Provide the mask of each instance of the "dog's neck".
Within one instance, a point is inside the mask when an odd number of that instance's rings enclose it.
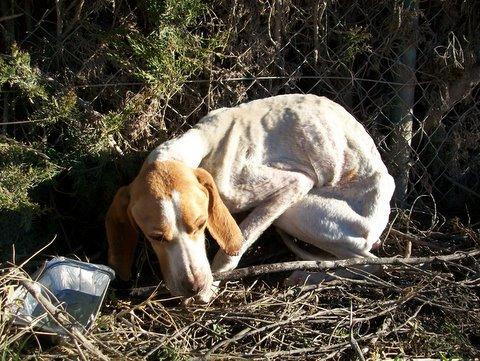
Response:
[[[179,137],[163,143],[154,149],[147,158],[147,162],[172,160],[179,161],[192,168],[197,168],[200,164],[203,158],[210,152],[211,146],[208,140],[208,137],[206,138],[201,130],[194,128],[188,131]]]

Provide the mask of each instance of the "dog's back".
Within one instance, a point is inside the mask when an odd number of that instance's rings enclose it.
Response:
[[[278,96],[249,102],[236,107],[217,110],[204,117],[195,128],[201,130],[214,147],[203,159],[200,165],[212,173],[221,191],[225,188],[229,189],[241,187],[243,182],[252,180],[248,175],[255,172],[256,168],[264,166],[301,172],[315,179],[317,186],[330,185],[370,176],[376,172],[387,172],[372,139],[362,125],[342,107],[329,99],[312,95],[295,95]]]

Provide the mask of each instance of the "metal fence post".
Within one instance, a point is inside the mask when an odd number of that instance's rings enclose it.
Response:
[[[396,184],[395,199],[400,202],[404,201],[407,195],[408,191],[411,149],[411,143],[413,135],[413,124],[414,116],[413,111],[416,82],[415,67],[417,58],[418,20],[418,0],[404,0],[402,9],[408,12],[408,20],[404,28],[405,34],[396,69],[396,81],[399,87],[391,114],[391,118],[393,129],[391,144],[391,160],[394,166],[395,171],[394,176]]]

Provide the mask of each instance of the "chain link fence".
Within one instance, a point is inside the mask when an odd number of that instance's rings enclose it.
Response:
[[[397,185],[395,199],[399,210],[421,215],[470,216],[476,223],[479,215],[476,203],[480,198],[480,106],[480,54],[479,21],[480,5],[477,1],[361,0],[348,1],[252,0],[214,1],[206,5],[202,0],[105,2],[57,1],[40,6],[29,0],[2,3],[0,25],[4,39],[0,78],[1,143],[6,155],[0,165],[0,186],[6,201],[0,198],[0,208],[7,207],[5,233],[8,244],[18,235],[18,225],[29,231],[42,222],[35,219],[54,209],[56,228],[66,229],[64,238],[78,237],[78,223],[84,222],[85,238],[101,233],[101,220],[115,190],[130,181],[146,153],[159,143],[188,129],[210,110],[278,94],[297,93],[324,95],[341,104],[363,124],[374,139]],[[54,184],[52,195],[36,195],[47,178]]]
[[[421,10],[415,3],[358,1],[350,2],[313,1],[308,4],[281,0],[261,3],[236,2],[228,19],[234,40],[220,65],[212,69],[209,79],[188,81],[177,96],[191,98],[192,107],[182,107],[182,102],[167,105],[166,123],[177,123],[176,116],[189,123],[194,123],[200,114],[218,106],[230,106],[248,100],[284,93],[310,93],[327,96],[343,105],[363,123],[375,140],[397,184],[396,198],[403,205],[410,205],[421,197],[428,195],[426,203],[439,202],[445,211],[458,210],[467,211],[467,199],[478,198],[479,178],[478,142],[479,138],[479,66],[473,64],[473,54],[468,54],[453,30],[448,28],[458,21],[459,13],[453,14],[447,3],[428,2]],[[443,40],[437,28],[443,26],[446,36]]]
[[[480,68],[473,63],[478,53],[478,44],[468,43],[453,31],[455,24],[465,17],[465,12],[474,11],[477,5],[464,3],[465,9],[448,2],[421,2],[421,9],[415,2],[333,1],[300,2],[283,0],[258,2],[237,1],[227,8],[216,9],[232,39],[230,45],[210,70],[209,79],[193,79],[187,82],[165,106],[165,124],[193,124],[206,112],[217,107],[234,105],[249,100],[285,93],[310,93],[327,96],[346,107],[368,130],[376,142],[391,173],[396,179],[398,204],[405,206],[420,203],[431,209],[440,204],[445,212],[456,211],[469,212],[479,197],[479,100]]]

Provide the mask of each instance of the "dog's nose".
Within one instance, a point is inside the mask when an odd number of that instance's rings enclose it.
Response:
[[[187,296],[190,297],[196,295],[206,288],[206,279],[203,275],[198,275],[193,277],[184,279],[181,284],[186,297]]]

